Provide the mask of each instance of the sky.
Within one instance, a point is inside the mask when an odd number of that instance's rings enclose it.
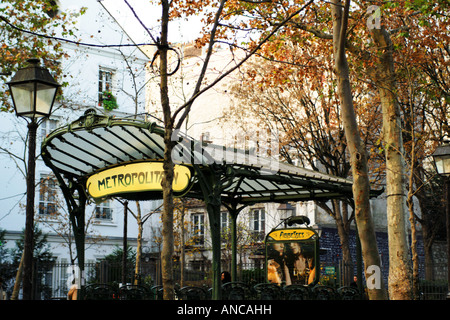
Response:
[[[101,3],[116,20],[133,40],[140,43],[144,43],[152,42],[151,38],[140,23],[132,11],[124,1],[116,0],[102,0]],[[152,5],[149,0],[127,0],[145,26],[153,31],[153,38],[159,37],[159,26],[160,24],[158,20],[161,16],[161,8],[156,5]],[[191,17],[189,21],[169,22],[169,42],[174,43],[183,42],[187,42],[195,40],[201,29],[200,17]]]

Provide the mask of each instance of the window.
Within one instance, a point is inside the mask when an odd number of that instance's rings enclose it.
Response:
[[[250,212],[250,229],[254,236],[256,241],[263,241],[265,236],[265,214],[264,209],[255,209]]]
[[[100,219],[104,221],[108,221],[112,220],[112,215],[111,202],[112,201],[108,200],[97,205],[95,209],[95,217],[96,219]]]
[[[221,214],[220,222],[221,224],[221,240],[223,244],[229,242],[231,242],[231,229],[230,231],[231,225],[231,220],[230,216],[227,211],[222,211]]]
[[[53,119],[45,119],[39,126],[39,137],[42,142],[47,136],[49,134],[57,128],[58,121]]]
[[[230,217],[228,213],[229,212],[223,211],[221,213],[221,230],[224,231],[225,231],[230,228],[231,223],[230,221]]]
[[[196,245],[203,245],[204,243],[204,214],[202,213],[194,213],[196,214],[192,214],[191,219],[192,217],[192,226],[193,240]]]
[[[49,175],[41,175],[40,183],[39,188],[39,214],[44,215],[55,215],[57,212],[57,185],[54,177]]]
[[[113,89],[113,71],[111,70],[100,68],[99,73],[98,101],[99,106],[101,105],[102,97],[102,93],[105,91],[112,91]]]

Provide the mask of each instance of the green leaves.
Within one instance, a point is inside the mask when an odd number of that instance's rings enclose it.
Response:
[[[105,91],[102,94],[102,102],[104,109],[110,111],[115,109],[119,107],[118,106],[115,96],[111,93],[113,92]]]
[[[8,0],[3,0],[0,10],[0,44],[1,48],[0,53],[0,72],[5,73],[14,73],[25,64],[27,59],[32,57],[41,59],[47,68],[51,70],[57,81],[62,73],[61,66],[59,60],[66,55],[59,42],[55,40],[43,37],[40,35],[53,36],[58,33],[62,36],[69,34],[73,34],[74,30],[73,22],[75,18],[84,12],[84,7],[79,13],[69,14],[58,11],[53,1],[45,0],[26,0],[22,1]],[[11,107],[4,83],[8,80],[3,76],[2,81],[3,90],[0,90],[0,111],[10,111]]]

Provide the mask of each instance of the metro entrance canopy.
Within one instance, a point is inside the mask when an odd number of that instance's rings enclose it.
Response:
[[[131,200],[141,200],[162,199],[162,193],[158,181],[161,177],[164,154],[164,129],[155,123],[136,119],[118,118],[96,114],[95,110],[91,109],[77,120],[50,133],[42,145],[42,158],[55,174],[66,200],[74,229],[80,266],[84,269],[84,212],[88,198],[116,197]],[[207,145],[183,135],[176,135],[174,149],[172,155],[181,185],[174,185],[174,195],[200,199],[205,202],[210,221],[213,248],[214,298],[220,298],[220,234],[219,221],[221,205],[227,207],[230,213],[235,231],[237,214],[245,207],[254,203],[294,201],[323,200],[352,197],[352,181],[275,161],[245,152],[218,146]],[[235,260],[231,272],[235,274]]]

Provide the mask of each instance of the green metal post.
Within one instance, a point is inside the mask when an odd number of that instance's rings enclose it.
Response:
[[[237,281],[237,217],[237,213],[235,209],[233,212],[230,212],[231,220],[231,232],[232,250],[231,271],[231,277],[232,281]]]
[[[78,290],[77,299],[81,300],[84,296],[84,288],[85,284],[84,281],[85,259],[85,213],[87,198],[83,181],[69,181],[69,185],[62,177],[58,170],[52,166],[50,162],[46,161],[46,165],[50,167],[54,173],[59,183],[59,185],[66,201],[67,207],[68,208],[70,221],[72,225],[72,230],[74,235],[77,254],[77,259],[78,263],[80,280],[79,281],[80,288]]]
[[[197,166],[196,171],[199,178],[199,182],[201,187],[209,218],[211,238],[212,250],[212,276],[213,280],[212,293],[212,300],[221,300],[221,248],[220,225],[221,194],[222,188],[219,170],[212,165],[205,170],[200,170]]]
[[[79,186],[81,190],[78,190],[78,205],[70,211],[70,218],[74,235],[76,247],[79,272],[79,286],[77,298],[82,300],[84,296],[85,279],[84,275],[85,267],[85,214],[86,198],[82,186]]]
[[[245,205],[240,207],[241,208],[237,208],[237,204],[232,204],[230,205],[226,205],[227,208],[229,212],[231,219],[231,246],[232,250],[231,271],[231,277],[232,281],[237,281],[237,218],[240,212],[246,207]]]
[[[207,204],[207,208],[209,219],[211,236],[212,250],[212,265],[213,287],[213,300],[220,300],[221,298],[221,256],[220,221],[220,202],[218,206],[215,200],[209,199],[214,201]]]

